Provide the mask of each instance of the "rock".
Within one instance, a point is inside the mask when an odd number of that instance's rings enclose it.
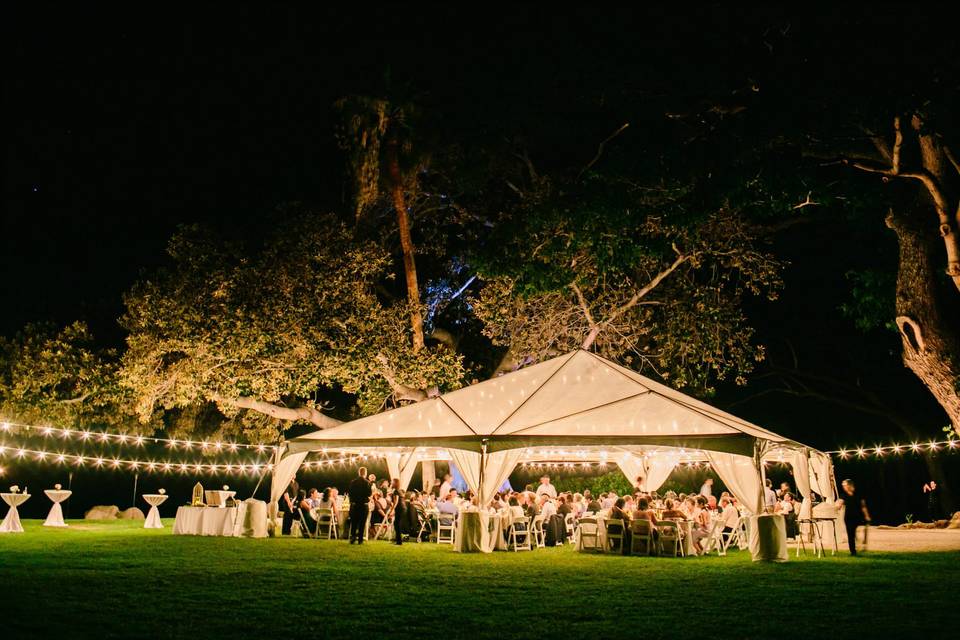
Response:
[[[956,529],[960,528],[960,510],[959,512],[954,513],[947,526],[947,528],[952,529]]]
[[[139,520],[145,520],[145,516],[141,509],[134,507],[132,507],[118,513],[118,517],[122,519]]]
[[[119,507],[111,505],[109,506],[95,506],[85,513],[84,518],[86,520],[112,520],[117,518],[119,513]]]

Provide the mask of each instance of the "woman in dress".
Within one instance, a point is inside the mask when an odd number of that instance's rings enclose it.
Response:
[[[402,527],[406,508],[404,492],[400,487],[400,482],[399,478],[394,478],[391,483],[391,490],[390,497],[391,506],[390,508],[393,515],[394,534],[395,534],[394,544],[398,545],[402,545]]]
[[[691,536],[692,541],[698,555],[703,552],[703,547],[700,541],[708,536],[710,532],[711,520],[710,510],[708,508],[707,499],[703,496],[698,496],[696,500],[696,510],[693,517]]]

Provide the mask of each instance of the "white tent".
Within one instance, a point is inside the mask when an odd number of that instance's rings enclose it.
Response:
[[[617,464],[631,481],[643,476],[648,492],[657,489],[680,461],[708,461],[726,486],[752,512],[762,511],[762,460],[778,459],[793,464],[799,492],[806,497],[812,489],[831,499],[835,494],[830,457],[690,397],[587,351],[579,350],[453,392],[290,440],[274,471],[271,500],[275,503],[308,454],[315,451],[365,453],[386,456],[391,477],[399,477],[406,487],[419,461],[450,458],[485,504],[519,463],[540,460],[604,461]]]

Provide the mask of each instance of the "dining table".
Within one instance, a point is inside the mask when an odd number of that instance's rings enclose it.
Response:
[[[21,533],[24,531],[20,520],[17,507],[25,502],[31,497],[30,494],[18,492],[16,493],[0,493],[0,497],[10,507],[6,516],[0,526],[0,533]]]
[[[43,525],[47,527],[67,527],[68,525],[64,522],[62,508],[60,503],[66,500],[72,495],[72,491],[59,489],[44,490],[46,495],[53,503],[49,513]]]

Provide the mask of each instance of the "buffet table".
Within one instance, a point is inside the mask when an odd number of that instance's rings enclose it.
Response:
[[[196,507],[190,506],[182,506],[178,508],[173,530],[174,535],[229,536],[237,535],[235,531],[242,507],[233,507],[229,508],[200,506]]]

